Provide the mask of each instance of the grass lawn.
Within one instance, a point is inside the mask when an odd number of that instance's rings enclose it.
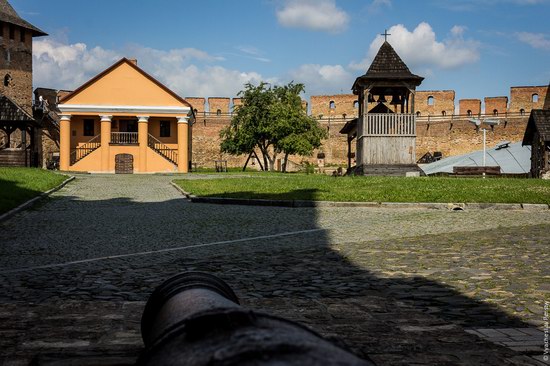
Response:
[[[436,202],[447,203],[451,202],[462,203],[550,203],[550,181],[538,179],[496,178],[458,178],[436,177],[407,178],[403,177],[335,177],[320,175],[290,174],[254,174],[250,177],[233,177],[229,179],[222,178],[193,180],[176,180],[175,182],[186,191],[197,196],[209,197],[252,198],[293,200],[351,201],[364,202]],[[232,175],[224,175],[229,178]]]
[[[0,167],[0,214],[6,212],[28,200],[58,185],[68,177],[66,176],[50,171],[35,168],[22,168]]]

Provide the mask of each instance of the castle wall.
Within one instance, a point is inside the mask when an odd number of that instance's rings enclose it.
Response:
[[[522,110],[528,115],[532,109],[537,109],[550,108],[550,97],[548,93],[549,86],[520,86],[518,87],[511,87],[510,92],[511,101],[510,104],[509,112],[518,113]]]
[[[352,116],[357,117],[358,113],[358,109],[355,103],[358,99],[358,96],[351,94],[341,94],[338,95],[311,96],[310,100],[311,106],[311,115],[317,118],[321,115],[325,118],[341,118],[345,114],[347,118]],[[332,103],[333,108],[331,108],[331,101]]]
[[[225,114],[229,114],[230,112],[230,98],[220,97],[210,97],[212,98],[208,98],[209,110],[210,112],[215,114],[219,110],[222,115]]]
[[[462,99],[460,100],[459,101],[459,115],[469,115],[476,116],[480,114],[481,112],[481,100],[477,99]],[[470,111],[470,113],[467,112]]]
[[[508,97],[504,96],[498,97],[487,97],[484,99],[485,109],[485,115],[492,115],[497,116],[501,114],[505,114],[507,112],[508,102]]]
[[[192,108],[195,112],[195,114],[201,114],[206,111],[205,110],[205,103],[206,99],[201,97],[186,97],[185,100],[191,104]]]
[[[429,115],[440,116],[450,115],[454,114],[455,108],[455,92],[452,90],[445,90],[437,91],[431,90],[433,91],[417,91],[415,97],[415,111],[420,112],[420,116],[427,116]]]

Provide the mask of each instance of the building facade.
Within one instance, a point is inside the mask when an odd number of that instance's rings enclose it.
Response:
[[[137,61],[124,58],[119,61],[80,87],[60,99],[57,107],[60,112],[60,170],[112,173],[125,173],[188,172],[192,156],[192,125],[194,121],[194,113],[190,104],[138,67]]]

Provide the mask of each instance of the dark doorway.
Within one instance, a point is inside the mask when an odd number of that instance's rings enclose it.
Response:
[[[119,120],[119,131],[122,132],[138,132],[138,126],[137,119],[127,119],[125,120]]]

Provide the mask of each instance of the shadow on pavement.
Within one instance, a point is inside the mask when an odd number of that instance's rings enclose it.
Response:
[[[40,210],[24,217],[41,230],[33,235],[8,230],[9,223],[0,227],[6,234],[0,250],[2,255],[0,330],[5,335],[0,343],[0,360],[12,357],[40,360],[71,358],[131,356],[139,352],[138,325],[141,309],[153,289],[165,279],[182,271],[199,270],[216,274],[231,285],[247,306],[277,314],[303,323],[380,365],[436,364],[441,365],[483,364],[487,365],[514,364],[511,360],[518,357],[517,365],[526,361],[512,351],[483,341],[464,332],[463,328],[517,327],[526,328],[530,325],[488,303],[466,296],[449,285],[420,276],[409,277],[400,275],[383,276],[354,261],[350,253],[333,247],[328,232],[319,226],[318,210],[312,209],[192,204],[180,199],[158,202],[137,202],[128,198],[84,201],[76,196],[54,200]],[[314,197],[315,190],[296,191],[296,197]],[[91,259],[101,259],[50,267],[46,265]],[[4,271],[28,267],[39,267],[32,270],[8,273]],[[56,348],[56,343],[73,342],[71,346]],[[18,217],[9,222],[17,225]]]

